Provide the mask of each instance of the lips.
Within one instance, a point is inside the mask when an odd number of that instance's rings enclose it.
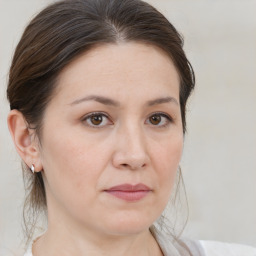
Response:
[[[141,183],[139,184],[134,185],[128,184],[123,184],[115,186],[112,187],[104,191],[107,193],[120,199],[127,201],[138,201],[142,199],[148,195],[148,193],[152,192],[152,189],[151,189],[147,186]]]

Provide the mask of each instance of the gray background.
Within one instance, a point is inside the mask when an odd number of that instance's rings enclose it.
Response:
[[[182,166],[189,202],[189,221],[184,233],[189,237],[199,239],[207,239],[248,244],[256,246],[256,119],[255,111],[256,101],[256,1],[248,0],[160,0],[156,1],[150,0],[152,4],[162,11],[185,37],[185,49],[196,73],[197,82],[196,89],[189,103],[188,118],[188,132],[186,136],[184,153],[181,165]],[[49,0],[0,0],[0,154],[0,255],[19,255],[21,251],[21,238],[22,202],[24,193],[19,158],[16,153],[7,129],[6,118],[8,111],[8,106],[5,96],[8,69],[14,49],[25,26],[32,16],[48,3],[53,2]]]

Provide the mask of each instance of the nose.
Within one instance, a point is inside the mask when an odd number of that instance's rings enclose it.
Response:
[[[143,131],[139,129],[134,127],[129,127],[131,128],[126,127],[126,129],[118,131],[118,135],[116,138],[116,142],[115,149],[113,157],[113,164],[116,168],[120,169],[124,169],[137,170],[146,167],[149,163],[150,159],[149,155],[147,151],[147,145],[146,136]]]

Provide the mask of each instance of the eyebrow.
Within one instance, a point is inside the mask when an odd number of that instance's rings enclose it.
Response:
[[[89,95],[91,96],[87,96],[77,100],[73,101],[70,105],[76,105],[83,102],[90,101],[95,101],[101,103],[105,105],[116,106],[116,107],[121,105],[120,104],[120,103],[116,101],[106,97],[93,95]]]
[[[147,105],[150,106],[152,106],[160,104],[172,102],[176,104],[177,105],[179,105],[178,101],[173,97],[163,97],[165,98],[160,98],[148,101]]]
[[[76,100],[69,104],[71,105],[75,105],[79,104],[83,102],[90,101],[95,101],[105,105],[108,105],[117,107],[121,105],[119,102],[109,98],[101,96],[94,95],[90,95]],[[151,106],[172,102],[176,104],[177,105],[179,105],[178,101],[173,97],[164,97],[162,98],[158,98],[147,102],[146,105]]]

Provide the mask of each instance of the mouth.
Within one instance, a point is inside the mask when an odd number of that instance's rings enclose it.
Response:
[[[142,199],[148,195],[148,194],[153,191],[147,186],[141,183],[139,184],[134,185],[128,184],[123,184],[112,187],[104,191],[109,194],[123,200],[132,202],[134,201],[138,201]]]

